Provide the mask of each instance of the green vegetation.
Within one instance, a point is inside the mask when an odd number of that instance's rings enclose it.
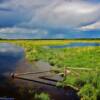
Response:
[[[46,93],[43,93],[39,94],[35,94],[35,99],[38,100],[50,100],[50,98],[48,94]]]
[[[87,71],[80,71],[82,72],[75,71],[77,72],[77,76],[76,73],[66,76],[64,80],[61,84],[61,85],[66,86],[67,85],[72,87],[78,90],[78,94],[81,98],[81,100],[99,100],[100,98],[100,69],[95,69],[97,70]]]
[[[74,88],[79,90],[78,93],[79,96],[81,96],[81,99],[84,100],[99,100],[100,98],[100,46],[96,47],[82,47],[68,48],[64,48],[60,49],[60,48],[51,49],[46,45],[59,45],[74,42],[99,42],[100,44],[100,40],[37,40],[34,41],[30,40],[5,40],[1,40],[1,42],[7,42],[14,43],[17,45],[19,45],[25,48],[26,56],[27,59],[31,62],[39,60],[47,61],[48,62],[52,65],[54,69],[60,69],[62,73],[64,68],[70,70],[70,74],[66,75],[63,82],[61,82],[61,85],[64,86],[68,85],[73,87]]]

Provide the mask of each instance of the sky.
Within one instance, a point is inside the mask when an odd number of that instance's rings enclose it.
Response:
[[[56,39],[67,38],[65,39],[74,38],[100,38],[100,0],[0,0],[0,38],[13,39]]]

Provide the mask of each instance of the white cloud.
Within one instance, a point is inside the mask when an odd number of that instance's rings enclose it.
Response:
[[[98,4],[93,4],[86,2],[79,1],[77,2],[67,2],[63,0],[54,0],[49,2],[48,0],[44,0],[42,1],[42,4],[40,0],[40,3],[39,0],[38,1],[37,3],[36,0],[33,0],[33,2],[36,2],[36,5],[33,5],[33,11],[32,9],[33,15],[32,13],[31,18],[29,22],[21,24],[27,26],[34,27],[34,25],[41,27],[45,27],[58,28],[73,28],[80,27],[81,25],[90,23],[95,21],[99,19],[100,15],[99,13],[100,7],[100,5]],[[43,2],[44,1],[48,1],[45,3]],[[36,8],[34,12],[34,9],[36,7],[38,8]],[[39,5],[37,4],[39,3]],[[43,5],[44,4],[46,5]]]
[[[45,30],[39,29],[30,29],[22,28],[14,27],[12,28],[0,28],[0,33],[4,34],[3,33],[5,34],[6,33],[10,34],[8,33],[12,34],[15,33],[22,34],[20,33],[26,34],[24,33],[31,34],[29,33],[34,34],[45,34],[45,35],[49,33]]]
[[[43,38],[47,36],[49,35],[47,34],[49,34],[47,30],[39,29],[31,29],[25,28],[15,27],[9,28],[10,27],[6,28],[0,28],[0,38],[13,39],[36,39]]]
[[[8,28],[4,29],[7,30],[12,33],[17,31],[17,32],[21,33],[22,32],[26,31],[26,33],[32,33],[32,29],[29,28],[35,28],[33,27],[40,28],[46,28],[44,29],[51,28],[56,28],[75,29],[79,28],[85,25],[87,26],[89,24],[97,21],[100,19],[100,15],[99,10],[100,10],[100,6],[99,2],[98,4],[85,1],[86,0],[73,0],[69,1],[65,0],[9,0],[9,2],[7,2],[0,4],[0,7],[10,9],[12,10],[8,12],[2,11],[0,11],[0,26],[1,26],[6,27],[18,27],[16,28]],[[23,30],[21,27],[25,28],[24,29],[24,31]],[[20,30],[19,28],[20,26]],[[88,29],[90,29],[89,27]],[[26,28],[28,29],[25,29]]]
[[[79,30],[84,30],[82,31],[89,30],[93,30],[98,29],[99,31],[100,27],[100,21],[99,21],[95,23],[90,25],[84,26],[79,28]]]

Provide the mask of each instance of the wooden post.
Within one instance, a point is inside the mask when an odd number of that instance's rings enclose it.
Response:
[[[64,77],[67,76],[67,70],[64,66]]]

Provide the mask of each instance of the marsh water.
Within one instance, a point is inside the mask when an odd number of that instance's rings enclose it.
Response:
[[[24,49],[20,47],[7,43],[0,43],[0,74],[6,73],[8,72],[12,72],[14,69],[15,71],[16,65],[20,60],[24,58]]]
[[[0,96],[8,96],[13,97],[13,94],[16,99],[17,96],[20,100],[20,97],[16,95],[19,94],[17,92],[17,87],[22,85],[25,88],[29,86],[30,85],[34,87],[35,87],[35,89],[34,93],[38,93],[43,92],[49,93],[50,97],[54,99],[52,100],[79,100],[79,97],[77,95],[75,90],[69,87],[64,88],[60,88],[56,87],[57,80],[58,81],[59,81],[63,79],[62,77],[56,74],[50,72],[50,71],[52,67],[48,62],[39,61],[31,63],[26,60],[25,58],[25,54],[24,49],[18,46],[12,45],[14,44],[4,43],[0,43],[0,81]],[[77,42],[73,43],[67,44],[66,45],[48,46],[50,48],[65,48],[82,47],[86,47],[91,46],[95,47],[96,46],[100,46],[100,43],[91,42],[93,43],[85,42],[83,43]],[[1,76],[5,75],[9,75],[6,73],[11,73],[13,72],[19,74],[13,81],[13,86],[8,84],[8,79],[3,79],[3,76],[1,79]],[[24,95],[24,96],[21,97],[21,100],[28,100],[25,98],[29,98]],[[43,73],[33,74],[32,72],[37,73],[38,72],[45,72]],[[20,73],[27,73],[31,72],[30,74],[21,74],[20,76]],[[15,91],[16,91],[15,93],[12,92]],[[11,79],[10,81],[12,81]],[[40,77],[41,76],[43,77]],[[2,88],[3,87],[5,88]]]
[[[91,47],[89,46],[95,47],[96,46],[100,46],[100,43],[92,42],[91,43],[87,42],[73,42],[75,43],[71,43],[64,45],[51,46],[48,47],[51,48],[67,48],[80,47],[89,47],[87,46]]]
[[[79,100],[79,98],[76,94],[76,91],[73,89],[69,87],[64,88],[58,87],[60,88],[56,87],[57,80],[58,81],[59,81],[63,78],[60,76],[50,72],[52,66],[49,65],[49,63],[41,61],[31,63],[26,60],[25,57],[24,49],[18,46],[12,45],[14,44],[4,43],[0,43],[0,97],[7,97],[16,98],[16,100],[34,100],[29,97],[32,96],[28,93],[28,89],[27,88],[31,86],[32,87],[34,87],[33,92],[34,93],[39,93],[44,92],[48,93],[53,100]],[[9,73],[16,73],[17,75],[13,80],[11,76],[10,76],[11,74]],[[22,87],[23,87],[25,91],[21,92],[21,95],[18,90],[18,89],[21,85],[21,88],[23,91]],[[32,72],[34,73],[41,72],[43,73],[36,74],[32,74]],[[24,73],[28,73],[31,72],[31,74],[21,74]],[[45,79],[41,78],[40,77],[40,76],[45,77]]]

